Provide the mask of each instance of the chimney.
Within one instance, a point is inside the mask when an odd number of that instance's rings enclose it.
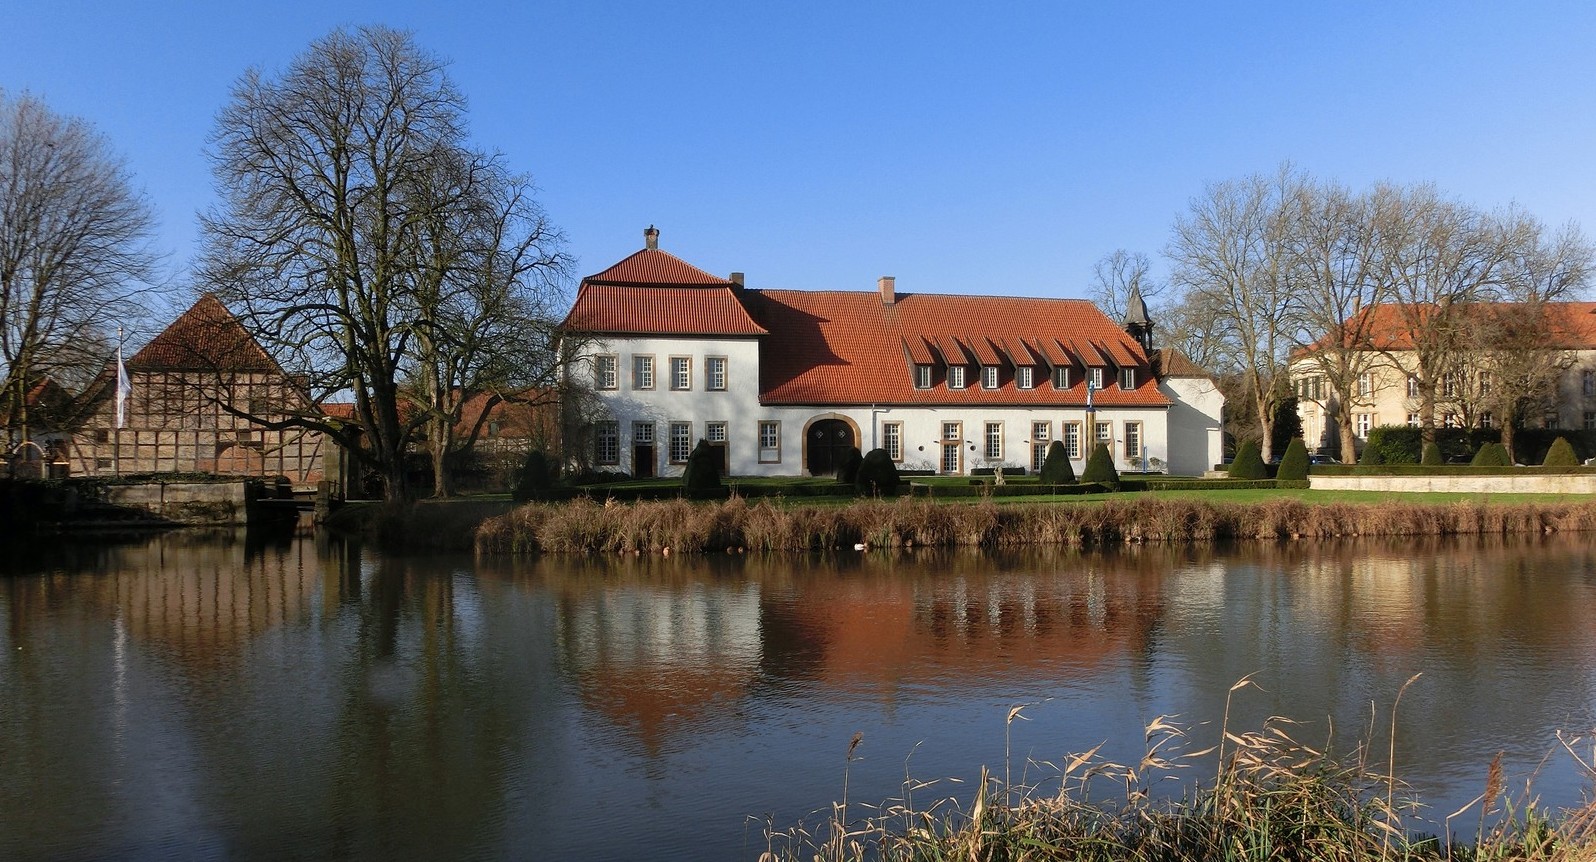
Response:
[[[745,284],[745,274],[742,272],[731,272],[728,279],[740,287]]]
[[[890,305],[895,304],[895,276],[883,276],[878,279],[878,287],[883,305]]]
[[[659,230],[651,224],[644,232],[645,240],[645,248],[649,250],[656,250],[658,246]]]

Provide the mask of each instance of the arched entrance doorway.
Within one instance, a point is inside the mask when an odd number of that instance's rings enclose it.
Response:
[[[852,425],[844,420],[835,418],[819,419],[810,424],[806,432],[806,466],[811,476],[834,475],[851,449],[857,445]]]

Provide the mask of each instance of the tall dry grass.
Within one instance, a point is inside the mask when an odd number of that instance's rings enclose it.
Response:
[[[1275,716],[1253,731],[1234,731],[1221,722],[1222,747],[1186,751],[1186,729],[1161,716],[1145,727],[1145,753],[1135,765],[1113,762],[1097,754],[1102,746],[1049,763],[1027,761],[1027,769],[1051,773],[1046,780],[1015,786],[1006,762],[1001,780],[984,768],[971,797],[917,801],[938,784],[905,778],[901,798],[866,809],[875,812],[850,821],[846,803],[834,806],[812,831],[802,825],[780,830],[767,822],[761,862],[803,862],[1062,860],[1089,862],[1191,862],[1195,860],[1327,860],[1334,862],[1409,860],[1522,860],[1526,862],[1588,862],[1596,858],[1596,801],[1558,812],[1542,809],[1528,786],[1515,800],[1504,797],[1499,757],[1486,769],[1483,793],[1444,820],[1439,836],[1416,830],[1413,813],[1423,808],[1391,770],[1391,762],[1365,742],[1341,759],[1294,738],[1292,722]],[[1558,737],[1588,777],[1596,778],[1596,761],[1584,749],[1590,738]],[[1218,766],[1201,781],[1193,780],[1192,768],[1210,757]],[[1159,795],[1173,780],[1180,796]],[[1025,707],[1014,707],[1006,719],[1011,725]],[[849,763],[860,738],[856,734],[847,751]],[[1232,696],[1251,683],[1244,679],[1231,689]]]
[[[601,504],[585,499],[553,504],[533,503],[484,522],[476,533],[475,548],[483,553],[699,553],[741,549],[749,551],[798,551],[865,546],[884,548],[927,546],[1015,547],[1033,545],[1086,546],[1131,543],[1187,543],[1229,539],[1277,540],[1385,536],[1502,535],[1596,530],[1596,503],[1494,505],[1470,502],[1440,505],[1393,502],[1377,504],[1313,504],[1283,499],[1250,504],[1161,499],[1113,500],[1098,504],[1044,503],[999,506],[990,500],[971,505],[948,505],[921,498],[864,501],[844,506],[783,505],[764,498],[754,502],[736,497],[718,504],[677,500]]]

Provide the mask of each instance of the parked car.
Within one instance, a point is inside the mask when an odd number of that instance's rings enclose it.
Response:
[[[1309,454],[1309,461],[1310,465],[1340,465],[1339,460],[1328,454]]]

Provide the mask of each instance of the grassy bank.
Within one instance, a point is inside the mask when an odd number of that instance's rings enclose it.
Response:
[[[1145,728],[1146,754],[1135,764],[1118,764],[1096,756],[1102,746],[1049,763],[1003,766],[1003,780],[984,773],[968,798],[935,798],[932,782],[904,781],[902,798],[877,806],[853,806],[866,815],[851,820],[845,778],[859,738],[850,743],[843,766],[843,797],[814,829],[768,827],[761,862],[900,860],[1085,860],[1089,862],[1193,862],[1199,860],[1522,860],[1529,862],[1588,862],[1596,858],[1596,801],[1571,810],[1549,811],[1540,808],[1529,787],[1512,792],[1504,781],[1501,757],[1481,766],[1480,794],[1457,812],[1428,812],[1425,822],[1408,820],[1423,807],[1392,774],[1394,747],[1362,745],[1342,759],[1292,739],[1290,722],[1273,718],[1257,732],[1233,732],[1223,726],[1218,750],[1184,752],[1185,731],[1162,716]],[[1015,786],[1006,774],[1031,774],[1048,772],[1047,781]],[[1562,740],[1588,775],[1592,768],[1572,738]],[[1025,707],[1014,707],[1007,720],[1012,724]]]
[[[1213,502],[1204,498],[1136,496],[1090,503],[998,503],[988,500],[951,506],[924,499],[869,500],[841,506],[794,505],[737,498],[715,504],[680,500],[601,504],[590,501],[528,505],[484,522],[476,533],[476,550],[486,553],[586,553],[758,551],[798,551],[831,548],[941,546],[1013,547],[1029,545],[1089,546],[1133,542],[1204,542],[1225,539],[1282,539],[1387,536],[1493,535],[1596,530],[1596,502],[1488,503],[1473,501],[1440,504],[1390,501],[1374,503],[1311,502],[1282,496],[1250,502]]]

